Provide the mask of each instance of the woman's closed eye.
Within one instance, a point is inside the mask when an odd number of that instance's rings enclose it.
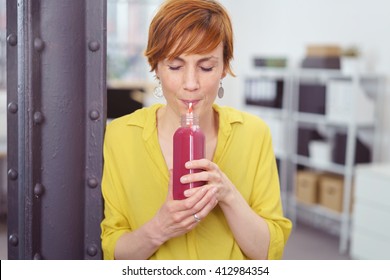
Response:
[[[214,67],[199,67],[203,70],[201,71],[208,72],[212,71]]]
[[[178,66],[170,65],[168,66],[169,70],[174,70],[172,71],[181,70],[179,69],[183,66]]]

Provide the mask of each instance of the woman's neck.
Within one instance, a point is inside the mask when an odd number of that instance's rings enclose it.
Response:
[[[157,112],[157,127],[158,135],[160,146],[168,168],[172,168],[173,164],[173,146],[172,144],[173,140],[173,136],[175,132],[179,126],[180,122],[180,117],[172,111],[170,111],[168,107],[165,106],[160,108]],[[205,150],[207,159],[212,160],[216,149],[218,132],[218,121],[219,117],[217,112],[212,109],[209,114],[202,115],[202,117],[200,120],[200,126],[202,130],[205,135],[206,141],[206,145]]]
[[[179,116],[167,106],[162,106],[157,112],[157,127],[160,135],[164,137],[173,137],[173,135],[179,126],[180,124],[180,116]],[[218,113],[211,109],[210,111],[206,112],[199,117],[199,125],[201,129],[206,136],[210,138],[216,137],[218,132]]]
[[[178,127],[180,126],[180,116],[175,112],[165,105],[165,106],[161,107],[157,112],[157,126],[161,133],[165,135],[173,135]],[[199,117],[199,125],[204,133],[207,135],[215,135],[218,131],[218,113],[211,109],[210,111],[206,112]]]

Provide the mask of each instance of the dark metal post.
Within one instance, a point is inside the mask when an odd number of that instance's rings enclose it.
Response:
[[[17,259],[19,256],[19,249],[21,246],[20,238],[23,239],[23,232],[20,236],[18,221],[19,214],[18,199],[18,179],[20,178],[18,172],[18,140],[19,136],[18,125],[18,114],[19,108],[18,103],[17,72],[17,2],[15,1],[7,0],[6,4],[7,14],[7,107],[7,146],[8,182],[7,186],[8,206],[8,245],[8,259]]]
[[[105,119],[106,74],[105,69],[106,47],[106,0],[40,0],[21,0],[17,1],[7,0],[7,22],[8,146],[8,180],[9,207],[8,211],[9,259],[100,259],[102,255],[100,247],[100,223],[102,216],[102,205],[100,183],[102,165],[102,147]]]

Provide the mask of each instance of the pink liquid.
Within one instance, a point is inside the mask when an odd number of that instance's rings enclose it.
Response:
[[[205,136],[198,126],[186,127],[180,127],[175,133],[173,139],[173,198],[176,200],[181,200],[186,198],[183,194],[185,190],[192,188],[198,187],[204,185],[204,181],[195,182],[184,184],[180,183],[180,178],[184,175],[198,172],[203,171],[198,169],[189,169],[185,168],[185,163],[191,160],[201,159],[204,158],[204,152],[205,148],[204,144],[205,140]]]

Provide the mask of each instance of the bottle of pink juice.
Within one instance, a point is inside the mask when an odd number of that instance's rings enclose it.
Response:
[[[199,120],[192,110],[192,104],[191,102],[187,113],[181,117],[181,126],[176,131],[173,138],[173,198],[176,200],[181,200],[186,198],[184,195],[184,191],[191,188],[202,186],[205,183],[201,181],[183,184],[180,182],[180,178],[184,175],[202,171],[197,169],[189,169],[185,168],[185,163],[189,161],[204,158],[205,150],[205,137],[199,126]]]

